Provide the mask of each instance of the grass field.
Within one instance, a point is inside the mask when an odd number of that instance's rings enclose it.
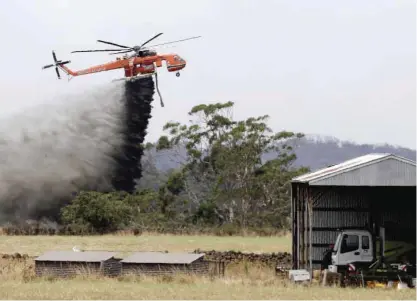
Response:
[[[291,239],[289,235],[278,237],[258,237],[252,236],[242,237],[234,236],[230,237],[204,236],[186,236],[145,234],[140,236],[124,235],[84,236],[0,236],[0,253],[25,253],[31,256],[39,255],[43,252],[50,250],[72,250],[73,245],[85,250],[94,250],[125,251],[129,252],[136,251],[183,251],[188,252],[196,249],[209,250],[226,251],[230,250],[241,251],[265,253],[291,251]]]
[[[216,279],[195,276],[161,277],[121,277],[116,279],[80,278],[69,280],[38,279],[33,277],[33,262],[0,259],[0,299],[149,299],[285,299],[339,299],[398,300],[415,300],[415,290],[408,289],[399,291],[391,289],[363,289],[323,288],[313,284],[312,287],[295,286],[277,278],[272,269],[253,264],[236,264],[228,266],[225,277]],[[251,252],[269,252],[290,251],[290,237],[271,237],[267,238],[245,237],[178,236],[162,235],[124,236],[109,236],[96,237],[62,237],[46,236],[26,237],[0,236],[0,253],[26,253],[30,255],[37,255],[47,250],[70,250],[74,245],[91,250],[110,250],[125,251],[146,250],[191,251],[197,248],[221,250],[239,250]]]

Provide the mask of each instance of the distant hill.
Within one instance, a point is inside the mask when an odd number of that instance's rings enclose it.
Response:
[[[309,135],[301,140],[295,151],[297,155],[297,159],[295,163],[298,166],[307,166],[314,170],[331,165],[337,164],[347,160],[370,153],[390,153],[416,161],[416,150],[403,147],[399,147],[386,144],[384,145],[358,144],[346,141],[342,141],[333,137],[328,137]],[[184,161],[185,149],[164,151],[156,153],[154,149],[147,152],[144,159],[150,155],[153,157],[157,169],[161,171],[165,171],[169,169],[179,167],[180,163]],[[273,159],[273,154],[265,154],[264,159],[267,160]]]
[[[371,153],[391,153],[411,160],[416,161],[416,150],[407,148],[388,145],[357,144],[352,142],[342,141],[334,137],[312,136],[308,136],[302,140],[299,146],[296,150],[297,158],[296,165],[308,166],[312,170],[318,169],[343,162],[350,159]]]

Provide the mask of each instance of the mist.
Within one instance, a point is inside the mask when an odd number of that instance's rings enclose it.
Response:
[[[47,104],[28,109],[7,118],[0,119],[0,222],[15,220],[19,220],[47,215],[48,211],[58,208],[72,197],[77,190],[86,189],[104,191],[113,189],[111,180],[118,163],[115,157],[122,151],[126,138],[123,134],[126,127],[126,101],[124,84],[114,84],[105,86],[100,89],[60,97],[51,104]]]

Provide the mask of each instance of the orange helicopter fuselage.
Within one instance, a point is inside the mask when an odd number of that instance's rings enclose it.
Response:
[[[72,76],[78,76],[119,69],[123,68],[125,73],[125,77],[130,77],[135,76],[139,74],[151,74],[155,72],[155,68],[162,67],[162,62],[166,60],[166,64],[168,72],[173,72],[178,71],[186,67],[186,61],[176,54],[167,54],[165,55],[156,55],[141,57],[133,56],[135,57],[130,57],[118,58],[114,61],[80,70],[76,71],[73,71],[63,65],[59,66]]]

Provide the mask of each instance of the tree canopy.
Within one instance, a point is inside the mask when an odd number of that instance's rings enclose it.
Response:
[[[231,223],[236,223],[245,228],[249,223],[261,225],[266,217],[275,226],[285,226],[283,217],[289,213],[289,184],[292,177],[307,171],[307,168],[294,168],[293,164],[296,158],[294,150],[298,139],[302,138],[304,134],[286,131],[274,132],[267,124],[269,116],[250,117],[245,120],[234,120],[232,117],[234,102],[194,106],[189,113],[192,118],[189,125],[172,121],[167,123],[164,128],[168,135],[161,136],[157,144],[158,150],[180,146],[185,147],[187,155],[182,171],[184,175],[185,187],[188,197],[201,212],[202,208],[213,208],[211,212],[217,215],[216,219]],[[266,154],[271,155],[275,158],[266,162],[264,158]]]
[[[240,229],[269,227],[279,229],[287,228],[290,211],[290,182],[293,177],[308,171],[308,167],[294,167],[296,156],[294,150],[303,134],[286,131],[274,132],[268,125],[269,116],[267,115],[238,120],[233,119],[233,101],[224,103],[202,104],[191,108],[189,115],[191,119],[187,125],[173,120],[165,124],[163,128],[165,134],[160,137],[155,145],[149,143],[143,146],[148,153],[147,162],[142,162],[149,172],[140,179],[137,192],[131,195],[121,193],[101,194],[94,192],[81,193],[62,212],[62,219],[65,224],[81,223],[97,229],[113,229],[147,223],[147,225],[156,224],[171,227],[175,225],[212,227],[233,226]],[[185,156],[183,163],[176,169],[162,174],[151,159],[166,150],[177,151]]]

